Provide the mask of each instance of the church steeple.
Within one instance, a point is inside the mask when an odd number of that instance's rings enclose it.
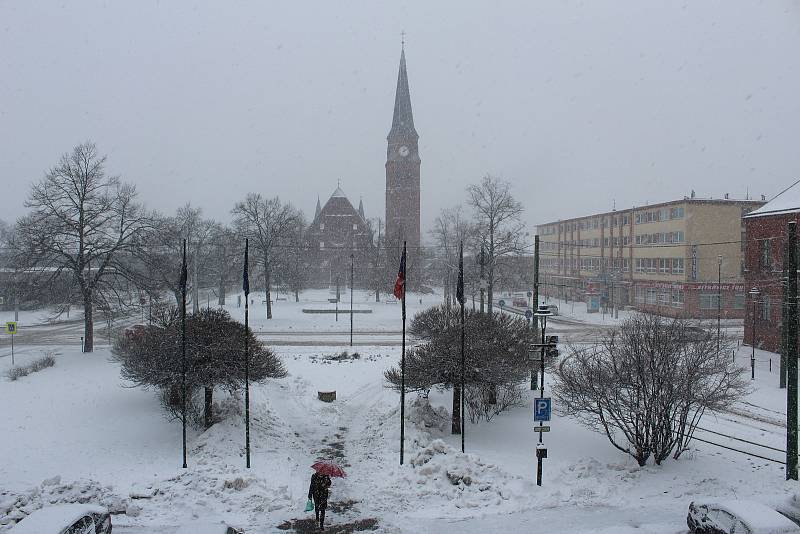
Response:
[[[394,137],[408,137],[419,138],[414,126],[406,64],[404,49],[401,52],[400,64],[398,75],[392,126],[387,138],[391,139]]]
[[[321,212],[321,205],[319,196],[318,196],[315,213],[315,220],[317,220],[318,219]]]
[[[363,199],[361,199],[360,198],[359,203],[358,211],[362,219],[365,219],[365,216],[363,204]]]

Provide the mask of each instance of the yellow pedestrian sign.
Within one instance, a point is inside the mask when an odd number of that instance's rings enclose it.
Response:
[[[17,322],[7,322],[6,325],[6,332],[9,334],[13,335],[17,333]]]

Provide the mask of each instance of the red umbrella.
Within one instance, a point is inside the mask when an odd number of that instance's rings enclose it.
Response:
[[[343,469],[333,462],[324,460],[320,460],[322,461],[318,461],[311,466],[316,472],[324,474],[333,477],[346,477],[346,474]]]

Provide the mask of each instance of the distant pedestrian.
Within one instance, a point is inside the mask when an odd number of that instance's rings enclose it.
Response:
[[[313,500],[316,519],[319,523],[320,530],[324,531],[324,526],[325,514],[329,493],[329,488],[332,484],[330,476],[316,471],[312,476],[309,489],[308,498]]]

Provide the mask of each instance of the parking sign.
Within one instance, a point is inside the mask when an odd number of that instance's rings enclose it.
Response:
[[[12,335],[17,333],[17,323],[15,322],[7,322],[6,325],[6,330],[8,334],[12,334]]]
[[[546,422],[551,420],[551,398],[538,398],[534,400],[534,422]]]

